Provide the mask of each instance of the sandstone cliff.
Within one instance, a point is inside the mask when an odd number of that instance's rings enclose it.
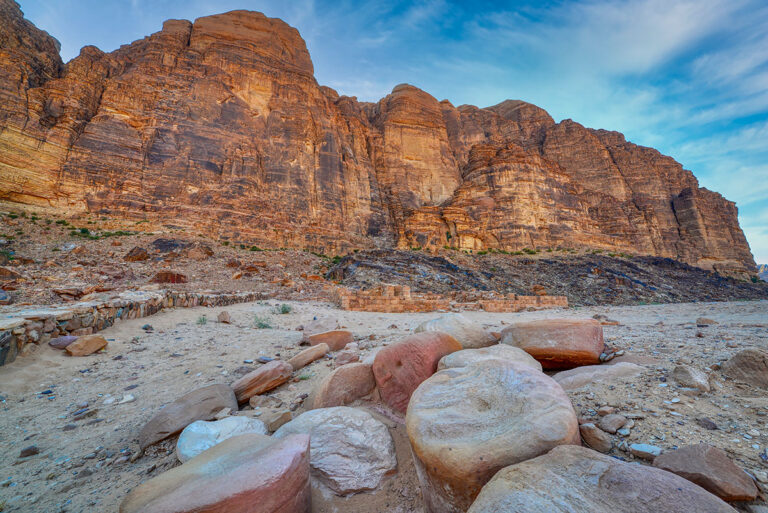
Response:
[[[699,186],[694,176],[671,158],[625,141],[620,133],[588,129],[568,119],[558,124],[543,110],[522,101],[507,101],[492,107],[454,106],[412,86],[400,85],[376,104],[357,102],[315,82],[311,59],[299,32],[282,22],[254,12],[236,11],[190,21],[168,20],[159,32],[109,53],[87,46],[67,65],[60,61],[57,41],[27,22],[13,0],[0,0],[0,199],[76,210],[114,214],[177,226],[229,240],[265,246],[309,248],[335,254],[355,248],[384,247],[451,247],[476,250],[565,247],[603,249],[669,257],[723,272],[754,272],[754,261],[737,221],[735,204]]]

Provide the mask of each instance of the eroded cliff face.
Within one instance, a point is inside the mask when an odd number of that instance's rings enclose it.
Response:
[[[0,199],[125,216],[181,227],[234,241],[271,247],[300,247],[335,253],[366,247],[453,247],[477,250],[563,247],[592,248],[665,256],[724,272],[753,271],[754,263],[731,202],[699,186],[695,178],[670,157],[625,141],[620,133],[588,129],[568,119],[558,124],[541,108],[511,99],[493,107],[454,106],[410,85],[400,85],[376,104],[357,102],[315,82],[311,59],[298,32],[283,22],[254,12],[236,11],[190,21],[168,20],[159,32],[109,53],[87,46],[69,64],[61,64],[56,40],[27,22],[13,0],[0,0]]]

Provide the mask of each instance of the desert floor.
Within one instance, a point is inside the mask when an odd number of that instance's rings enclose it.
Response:
[[[318,316],[333,316],[357,337],[362,360],[377,347],[398,341],[424,320],[434,318],[440,313],[394,314],[342,311],[322,302],[288,302],[293,308],[289,314],[274,313],[275,301],[216,308],[175,309],[147,318],[125,321],[101,332],[110,341],[106,352],[82,358],[70,357],[46,345],[0,369],[0,506],[2,512],[114,512],[129,489],[178,464],[174,454],[175,437],[153,447],[133,462],[131,457],[138,452],[137,435],[143,424],[162,406],[194,388],[214,383],[229,383],[260,364],[243,362],[264,356],[286,359],[299,352],[300,325]],[[759,476],[768,471],[768,396],[763,391],[730,381],[715,369],[713,391],[697,397],[678,395],[669,375],[676,363],[688,363],[705,370],[747,347],[768,348],[768,301],[577,308],[519,313],[465,312],[466,316],[497,332],[512,321],[560,317],[588,318],[599,313],[619,322],[619,326],[604,326],[607,343],[627,352],[617,359],[643,364],[647,369],[639,379],[592,385],[569,393],[578,415],[592,417],[600,405],[613,405],[621,412],[639,414],[627,441],[650,443],[666,449],[704,441],[723,449],[745,470]],[[363,405],[389,426],[397,447],[398,472],[387,479],[377,491],[339,498],[316,486],[313,492],[313,512],[423,512],[423,507],[403,424],[374,405]],[[270,393],[288,405],[299,396],[310,393],[332,369],[333,361],[326,357],[297,372],[299,378]],[[269,316],[273,329],[256,329],[254,316]],[[720,428],[706,431],[695,420],[706,416]],[[719,322],[711,327],[696,328],[695,320],[703,316]],[[232,315],[232,324],[216,323],[216,315],[223,309]],[[40,454],[19,459],[21,450],[35,444]],[[87,406],[93,414],[74,421],[71,414]],[[633,458],[615,447],[611,454],[624,459]],[[292,413],[296,416],[306,409],[306,402]],[[141,328],[151,323],[152,333]]]

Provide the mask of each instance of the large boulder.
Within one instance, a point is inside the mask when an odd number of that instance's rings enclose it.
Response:
[[[746,501],[755,499],[758,494],[758,490],[754,482],[743,470],[733,463],[724,451],[718,448],[703,443],[683,447],[679,449],[663,453],[653,460],[653,465],[657,467],[674,473],[698,485],[726,501]]]
[[[383,401],[392,408],[401,412],[405,412],[412,393],[423,381],[435,373],[439,360],[446,355],[462,349],[461,344],[448,334],[437,332],[424,332],[412,335],[393,345],[385,347],[377,352],[372,367],[375,379]]]
[[[523,349],[540,362],[545,369],[565,369],[585,365],[595,365],[600,363],[600,355],[604,349],[604,343],[602,327],[596,319],[575,320],[567,319],[548,319],[542,320],[514,323],[503,330],[501,342]]]
[[[289,363],[279,360],[273,360],[246,374],[232,384],[238,403],[247,402],[251,396],[261,394],[273,389],[289,380],[292,375],[294,369]]]
[[[86,356],[96,352],[106,347],[108,343],[104,337],[100,335],[86,335],[79,337],[73,342],[66,345],[65,350],[72,356]]]
[[[590,365],[559,372],[551,376],[566,390],[573,390],[594,383],[609,382],[613,382],[625,379],[634,378],[642,374],[645,369],[641,366],[631,363],[623,362],[612,365]]]
[[[324,408],[347,405],[370,394],[374,389],[376,385],[373,373],[370,364],[358,363],[351,363],[338,368],[329,374],[321,383],[314,393],[313,402],[313,408]]]
[[[542,367],[540,363],[524,351],[518,348],[503,344],[497,344],[492,346],[476,349],[464,349],[445,356],[439,361],[437,370],[442,370],[446,368],[463,367],[488,360],[496,360],[516,362],[526,365],[536,370],[541,371]]]
[[[244,434],[226,440],[185,463],[139,485],[126,496],[119,508],[119,513],[197,513],[204,512],[249,513],[256,511],[263,513],[309,513],[311,500],[309,480],[309,437],[305,435],[295,435],[281,439],[255,434]]]
[[[579,512],[602,513],[685,513],[696,512],[719,513],[737,513],[734,509],[720,499],[701,488],[671,473],[658,469],[633,463],[627,463],[586,448],[566,445],[556,447],[546,454],[502,469],[483,488],[467,513],[572,513]]]
[[[424,332],[441,332],[449,334],[459,342],[464,349],[470,349],[486,347],[497,343],[497,339],[488,332],[479,324],[467,318],[463,315],[459,313],[448,313],[436,318],[422,323],[413,331],[417,333]]]
[[[541,372],[521,363],[498,360],[487,360],[470,365],[441,370],[421,384],[411,398],[406,417],[406,425],[427,509],[431,513],[465,512],[484,485],[500,468],[541,455],[559,444],[580,444],[577,418],[570,400],[558,384]]]
[[[237,410],[237,403],[234,392],[228,385],[216,384],[203,387],[192,391],[162,408],[142,429],[139,435],[139,442],[142,450],[147,447],[179,432],[194,421],[201,420],[212,420],[218,412],[225,408]]]
[[[310,463],[313,474],[324,484],[338,495],[345,495],[377,488],[385,475],[395,471],[397,464],[393,440],[386,426],[366,411],[342,406],[307,411],[281,427],[274,433],[273,437],[280,438],[300,433],[309,434],[311,439],[311,450]]]
[[[264,435],[268,434],[267,427],[261,420],[243,416],[233,416],[213,421],[196,421],[188,425],[181,433],[177,441],[176,450],[177,458],[183,463],[212,447],[228,439],[241,434],[252,433]]]
[[[722,370],[724,374],[738,381],[744,382],[756,387],[768,389],[768,351],[755,348],[750,348],[739,352],[727,361],[722,364]]]

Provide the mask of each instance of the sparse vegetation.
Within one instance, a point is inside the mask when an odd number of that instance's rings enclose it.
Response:
[[[273,311],[276,314],[288,314],[292,312],[292,306],[288,304],[279,304],[281,305],[276,305]]]
[[[207,324],[207,317],[206,315],[202,315],[200,316],[199,316],[196,322],[196,323],[198,326],[202,326]]]
[[[254,318],[254,327],[257,329],[271,329],[272,327],[271,320],[269,316],[265,316],[255,315]]]

